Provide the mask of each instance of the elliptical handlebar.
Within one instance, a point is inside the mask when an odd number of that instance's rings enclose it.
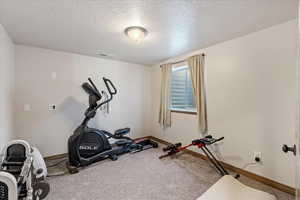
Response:
[[[105,104],[109,103],[113,98],[113,95],[117,94],[117,91],[114,85],[111,81],[110,79],[103,77],[103,80],[105,84],[107,90],[109,94],[107,99],[100,103],[96,106],[91,109],[88,109],[85,114],[86,116],[85,120],[81,123],[84,124],[86,124],[87,123],[89,119],[93,118],[95,116],[96,112],[99,108]],[[99,100],[100,100],[104,92],[105,91],[101,91],[101,95],[96,85],[93,82],[91,78],[88,78],[88,82],[89,81],[94,93],[98,96],[99,96]]]
[[[114,96],[117,92],[117,91],[114,85],[111,81],[110,79],[103,77],[103,80],[110,95],[110,97],[106,100],[102,102],[93,109],[93,111],[95,111],[101,107],[102,105],[106,104],[112,100],[113,98],[113,94]]]
[[[97,94],[100,98],[102,97],[98,89],[90,77],[89,76],[88,80]]]
[[[116,94],[117,92],[117,91],[114,85],[111,81],[111,80],[104,77],[103,76],[103,80],[105,84],[107,89],[109,92],[111,96]]]

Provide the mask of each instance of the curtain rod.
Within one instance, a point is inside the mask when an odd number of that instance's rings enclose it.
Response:
[[[183,59],[185,60],[180,60],[175,62],[169,63],[172,64],[176,64],[181,63],[187,61],[187,59]],[[204,56],[206,55],[204,54],[203,52],[202,54],[198,54]],[[161,66],[160,65],[160,67],[161,67]]]

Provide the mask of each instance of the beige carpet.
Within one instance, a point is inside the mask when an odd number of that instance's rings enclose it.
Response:
[[[121,156],[118,161],[112,161],[108,160],[100,162],[83,169],[80,173],[73,175],[67,175],[49,178],[51,186],[51,191],[46,200],[194,200],[207,190],[211,185],[217,181],[220,177],[215,171],[207,162],[189,155],[180,155],[173,159],[167,158],[159,161],[158,156],[162,153],[160,149],[153,149],[135,154],[129,154]],[[280,200],[294,200],[293,196],[287,194],[242,176],[239,180],[244,183],[255,188],[274,194]],[[49,173],[54,173],[58,171],[57,167],[49,171]]]

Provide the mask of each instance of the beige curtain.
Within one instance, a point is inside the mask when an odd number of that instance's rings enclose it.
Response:
[[[163,64],[165,65],[161,65],[161,88],[160,101],[159,120],[160,125],[164,128],[170,127],[171,125],[171,117],[170,102],[170,98],[171,88],[170,90],[171,84],[171,75],[172,65],[170,64]]]
[[[208,128],[207,125],[207,113],[206,102],[205,85],[204,66],[205,64],[204,55],[198,55],[188,58],[188,65],[190,69],[191,78],[192,80],[196,105],[197,109],[198,123],[199,129],[203,134],[207,133]]]

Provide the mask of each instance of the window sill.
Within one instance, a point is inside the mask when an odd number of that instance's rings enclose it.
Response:
[[[197,115],[197,112],[195,111],[179,110],[172,109],[171,112],[176,113],[188,114],[193,115]]]

